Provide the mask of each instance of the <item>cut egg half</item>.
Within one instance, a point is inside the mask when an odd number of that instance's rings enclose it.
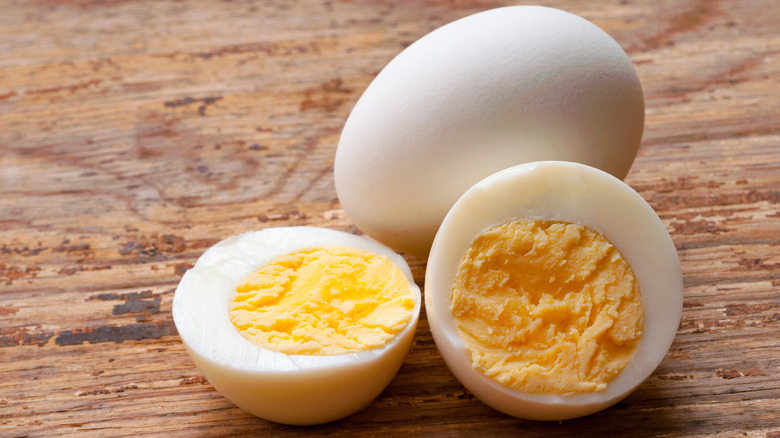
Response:
[[[241,234],[222,241],[207,250],[181,279],[173,299],[173,318],[184,345],[198,368],[219,393],[238,407],[257,416],[274,422],[296,425],[320,424],[340,419],[365,408],[386,388],[398,371],[411,345],[421,306],[421,294],[404,259],[387,247],[362,237],[334,230],[304,226],[272,228]],[[297,252],[322,248],[337,248],[378,256],[401,272],[397,286],[409,292],[404,304],[407,314],[405,321],[384,341],[365,349],[352,348],[361,342],[362,330],[370,330],[382,324],[383,314],[374,315],[367,328],[361,327],[341,340],[350,348],[330,348],[334,351],[348,351],[341,354],[291,354],[260,346],[241,334],[231,319],[231,309],[235,307],[236,292],[257,270],[273,261]],[[323,338],[315,329],[299,321],[291,321],[283,307],[288,302],[305,307],[314,305],[305,297],[308,285],[303,284],[298,298],[276,299],[275,315],[264,315],[288,326],[297,324],[303,327],[290,331],[294,335],[274,334],[269,338],[277,337],[316,339]],[[321,324],[340,324],[339,333],[349,331],[351,318],[361,318],[370,313],[365,304],[350,304],[350,299],[334,299],[311,311],[316,314],[326,307],[332,312],[346,312],[347,317],[335,317]],[[308,275],[312,282],[320,281],[318,275],[297,271],[290,278]],[[329,296],[338,292],[329,286],[319,294]],[[267,297],[252,297],[256,304],[271,300]],[[256,326],[269,325],[261,317]],[[335,279],[326,284],[333,285],[344,279]],[[350,308],[363,305],[358,311]]]
[[[500,171],[484,179],[465,192],[449,211],[437,233],[428,260],[425,281],[425,302],[427,318],[436,344],[452,373],[475,396],[491,407],[512,416],[534,420],[563,420],[591,414],[615,404],[633,391],[656,369],[670,347],[676,333],[681,316],[683,293],[681,268],[675,246],[663,223],[643,198],[624,182],[605,172],[583,164],[557,161],[541,161],[523,164]],[[532,220],[550,223],[582,225],[605,237],[620,252],[632,271],[641,294],[641,334],[621,370],[604,384],[593,390],[568,390],[546,391],[544,382],[533,391],[520,389],[504,382],[524,380],[523,376],[502,379],[491,374],[497,367],[483,360],[479,348],[468,343],[461,330],[465,324],[455,314],[454,286],[466,253],[486,230],[519,220]],[[560,365],[560,357],[553,355],[549,362],[528,367],[546,375]],[[611,311],[612,319],[603,327],[618,326],[625,312],[615,306]],[[478,333],[472,337],[490,339],[493,327],[467,327]],[[546,336],[549,331],[534,334],[516,345],[539,343],[532,336]],[[569,315],[573,310],[549,305],[544,310],[549,314],[551,309]],[[558,316],[547,328],[554,330],[566,316]],[[585,333],[570,333],[576,339],[585,339]],[[535,276],[537,272],[525,271],[520,277]],[[550,351],[564,351],[555,345],[549,345]],[[489,308],[488,304],[478,303],[477,307]],[[567,296],[577,301],[576,292]],[[592,342],[598,349],[604,345]],[[577,382],[568,387],[577,388]]]

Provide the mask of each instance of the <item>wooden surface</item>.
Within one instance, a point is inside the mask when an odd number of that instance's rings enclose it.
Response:
[[[357,232],[340,207],[333,188],[332,163],[340,131],[355,101],[377,72],[404,47],[436,27],[466,15],[503,4],[486,1],[267,1],[0,1],[0,436],[135,436],[142,435],[215,436],[258,434],[475,435],[479,434],[673,436],[780,436],[780,4],[775,0],[727,1],[541,1],[584,16],[605,29],[626,49],[637,68],[647,98],[646,129],[640,153],[626,181],[654,207],[670,231],[681,257],[685,287],[684,313],[675,342],[659,368],[635,393],[611,409],[573,421],[541,423],[513,419],[484,406],[451,376],[434,345],[423,313],[411,352],[395,380],[368,409],[336,423],[304,429],[276,425],[244,413],[223,399],[197,371],[180,342],[170,314],[173,292],[182,274],[206,248],[231,234],[273,226],[305,224]],[[423,284],[425,261],[408,257],[418,284]]]

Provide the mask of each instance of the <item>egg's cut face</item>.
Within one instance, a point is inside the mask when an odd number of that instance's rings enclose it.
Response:
[[[622,371],[632,356],[642,329],[642,312],[641,295],[631,268],[616,248],[600,234],[582,225],[551,221],[522,219],[492,227],[481,233],[468,249],[459,265],[452,291],[451,309],[460,335],[466,344],[474,368],[507,387],[525,392],[562,394],[605,390],[608,382]]]
[[[470,188],[453,206],[438,231],[429,256],[425,282],[426,312],[434,340],[450,370],[468,390],[488,405],[509,415],[536,420],[562,420],[594,413],[623,399],[645,380],[660,363],[675,337],[682,310],[682,274],[675,246],[661,220],[639,194],[614,176],[589,166],[572,162],[547,161],[522,164],[493,174]]]
[[[561,160],[583,163],[603,170],[621,179],[627,175],[638,149],[644,126],[644,100],[639,78],[629,57],[607,33],[581,17],[557,9],[535,6],[513,6],[484,11],[444,25],[411,44],[386,65],[366,89],[350,113],[339,140],[334,163],[335,186],[340,203],[349,217],[363,232],[398,251],[426,257],[439,224],[455,202],[469,187],[491,174],[505,168],[532,161]]]
[[[227,399],[239,407],[259,417],[284,424],[305,425],[335,421],[365,408],[385,389],[399,369],[411,345],[421,306],[421,294],[404,259],[387,247],[365,238],[342,232],[314,227],[281,227],[246,233],[226,239],[207,250],[181,280],[173,299],[173,317],[180,336],[195,364],[213,386]]]
[[[232,323],[246,339],[262,347],[288,354],[329,355],[355,352],[383,346],[407,325],[415,305],[415,299],[404,272],[387,257],[368,252],[345,248],[313,248],[296,252],[273,260],[242,280],[233,296],[230,313]]]

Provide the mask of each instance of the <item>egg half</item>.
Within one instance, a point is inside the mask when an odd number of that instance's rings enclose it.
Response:
[[[175,292],[172,309],[174,321],[182,340],[195,364],[217,391],[238,407],[264,419],[286,424],[305,425],[329,422],[345,417],[366,407],[385,389],[399,369],[409,349],[415,331],[421,304],[420,288],[415,285],[410,269],[403,258],[383,245],[359,236],[333,230],[311,227],[281,227],[246,233],[223,240],[206,251],[183,277]],[[270,262],[297,251],[331,247],[345,248],[385,257],[402,273],[398,287],[407,288],[411,296],[408,319],[388,341],[374,348],[337,354],[290,354],[262,347],[241,335],[229,316],[236,290],[248,276]],[[334,305],[351,306],[345,298]],[[375,327],[381,322],[372,321]],[[308,333],[316,338],[318,333]]]
[[[505,168],[530,161],[561,160],[585,163],[624,179],[632,164],[641,140],[644,123],[644,101],[640,81],[630,59],[614,39],[591,22],[562,10],[537,6],[511,6],[484,11],[444,25],[414,42],[388,63],[365,90],[348,117],[339,140],[334,163],[335,186],[340,203],[352,221],[368,235],[398,251],[426,257],[438,226],[452,205],[469,187],[491,174]]]
[[[523,164],[500,171],[480,181],[459,198],[442,222],[430,251],[425,280],[425,302],[427,318],[436,344],[451,371],[464,386],[487,405],[512,416],[536,420],[562,420],[590,414],[610,406],[627,396],[650,375],[663,359],[673,340],[681,317],[683,290],[681,268],[674,244],[662,222],[640,195],[619,179],[593,167],[571,162],[544,161]],[[640,325],[641,334],[623,369],[607,383],[594,390],[544,391],[519,390],[488,374],[473,357],[480,352],[470,347],[460,328],[462,324],[454,314],[454,286],[464,255],[486,229],[519,220],[535,220],[582,225],[604,236],[619,251],[632,270],[641,294],[643,321]],[[629,312],[622,309],[612,312],[615,326]],[[482,326],[483,334],[488,340],[494,328]],[[534,365],[545,373],[551,364]],[[537,272],[524,272],[520,276],[535,276]],[[561,325],[563,316],[549,326]],[[585,334],[573,333],[578,339]],[[572,293],[573,300],[580,297]],[[558,308],[562,312],[572,311]]]

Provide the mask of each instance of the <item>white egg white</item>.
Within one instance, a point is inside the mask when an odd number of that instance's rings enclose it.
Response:
[[[245,233],[222,241],[206,251],[183,277],[175,292],[172,309],[174,321],[183,342],[196,365],[212,385],[227,399],[240,408],[264,419],[286,424],[303,425],[325,423],[345,417],[368,406],[393,379],[409,349],[415,331],[421,304],[420,289],[415,284],[409,267],[403,258],[383,245],[359,236],[333,230],[311,227],[280,227]],[[387,256],[405,273],[416,300],[412,315],[406,327],[384,347],[354,353],[326,356],[288,355],[259,347],[241,336],[229,319],[229,307],[233,291],[247,275],[273,259],[302,249],[326,246],[352,247]]]
[[[642,197],[622,181],[600,170],[578,163],[548,161],[523,164],[493,174],[472,187],[456,202],[445,218],[435,238],[428,261],[425,282],[425,302],[427,318],[436,344],[451,371],[469,391],[486,404],[509,415],[532,420],[562,420],[590,414],[610,406],[627,396],[656,369],[671,345],[681,317],[683,294],[681,267],[673,241],[660,219]],[[521,218],[562,221],[581,224],[600,232],[619,249],[633,270],[641,291],[644,310],[644,330],[633,357],[625,369],[603,391],[565,395],[524,393],[503,386],[472,367],[466,345],[459,336],[450,310],[452,285],[462,256],[477,236],[487,228]]]
[[[337,147],[334,166],[335,186],[340,202],[349,217],[364,233],[396,250],[423,257],[427,255],[437,229],[450,207],[469,187],[493,173],[513,165],[542,160],[561,160],[585,163],[624,179],[631,166],[641,141],[644,124],[644,100],[640,81],[631,61],[615,40],[591,22],[565,11],[541,6],[510,6],[483,11],[442,26],[411,44],[382,69],[359,99],[346,122]]]

